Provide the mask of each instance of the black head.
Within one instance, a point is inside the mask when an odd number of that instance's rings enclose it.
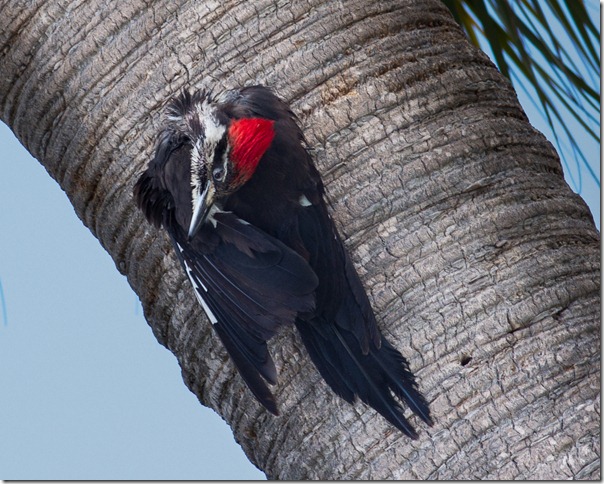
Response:
[[[169,103],[165,117],[165,127],[160,136],[155,158],[137,184],[135,194],[148,219],[157,224],[161,223],[161,217],[155,213],[166,197],[175,211],[181,225],[188,219],[188,236],[193,237],[199,228],[212,215],[212,210],[220,206],[221,201],[242,187],[253,175],[258,165],[274,138],[274,120],[258,117],[234,117],[229,107],[240,92],[232,90],[214,98],[211,93],[202,90],[192,94],[185,91]],[[153,187],[166,190],[168,194],[153,193]]]

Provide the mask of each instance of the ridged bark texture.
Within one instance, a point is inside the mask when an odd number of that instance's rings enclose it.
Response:
[[[78,216],[94,233],[140,297],[157,340],[177,355],[186,385],[225,418],[250,459],[271,478],[290,479],[462,479],[518,479],[599,478],[600,305],[599,236],[585,204],[564,182],[558,157],[549,142],[529,125],[512,88],[483,53],[470,46],[444,6],[435,0],[351,0],[346,2],[259,0],[207,1],[4,1],[0,14],[0,116],[69,195]],[[164,234],[148,226],[132,201],[132,186],[152,154],[162,106],[183,87],[214,86],[216,90],[255,83],[267,84],[292,104],[301,121],[326,185],[336,219],[386,334],[405,355],[431,405],[436,424],[429,430],[412,416],[421,438],[411,442],[365,405],[350,406],[333,396],[312,366],[293,331],[287,331],[271,343],[281,375],[276,392],[283,415],[275,419],[254,402],[201,312]]]

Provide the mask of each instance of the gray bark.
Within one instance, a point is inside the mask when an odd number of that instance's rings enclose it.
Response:
[[[78,216],[95,235],[140,297],[157,340],[177,355],[187,387],[228,422],[250,460],[274,479],[540,478],[599,478],[600,305],[599,236],[585,203],[564,183],[558,156],[548,141],[530,126],[511,87],[484,54],[469,45],[444,6],[435,0],[296,2],[273,0],[197,2],[173,1],[3,1],[0,18],[0,116],[68,194]],[[266,84],[290,102],[300,119],[327,187],[336,220],[367,289],[384,332],[405,355],[431,405],[436,424],[429,429],[411,416],[421,435],[419,441],[410,441],[362,403],[351,407],[331,393],[311,365],[294,331],[286,331],[271,343],[281,378],[275,390],[283,415],[275,419],[254,402],[202,314],[162,232],[150,228],[132,202],[132,185],[151,156],[163,104],[183,87],[211,85],[218,89],[256,83]]]

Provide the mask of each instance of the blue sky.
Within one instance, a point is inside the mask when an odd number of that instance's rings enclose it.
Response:
[[[38,162],[29,155],[4,124],[0,125],[0,202],[5,209],[0,212],[0,226],[6,228],[0,234],[0,275],[6,303],[6,320],[0,320],[0,435],[0,479],[145,479],[263,479],[264,475],[248,461],[223,420],[214,412],[198,403],[196,397],[184,386],[176,358],[157,342],[143,316],[138,298],[116,269],[111,258],[77,217],[66,196]]]
[[[157,342],[143,317],[137,297],[97,241],[78,219],[65,195],[40,164],[27,153],[4,124],[0,124],[0,202],[4,208],[0,214],[0,278],[6,303],[4,316],[0,311],[0,432],[4,437],[0,442],[0,479],[211,479],[263,479],[264,475],[248,461],[226,425],[217,414],[199,404],[183,383],[175,357]],[[584,178],[582,195],[590,205],[599,226],[599,189]],[[518,94],[534,125],[548,134],[523,92]],[[599,145],[585,141],[589,158],[599,170]]]
[[[542,112],[534,89],[522,74],[516,69],[512,69],[512,73],[515,77],[514,84],[519,100],[529,118],[531,124],[544,134],[552,143],[557,150],[562,149],[561,159],[567,183],[575,192],[580,194],[587,203],[593,215],[596,226],[600,229],[600,188],[584,167],[573,154],[568,141],[560,128],[558,132],[560,144],[557,143],[553,131]],[[599,181],[601,176],[600,163],[600,144],[591,137],[586,135],[584,131],[568,110],[558,102],[558,107],[570,130],[575,136],[575,140],[580,147],[588,162],[590,167],[597,175]],[[545,1],[541,6],[550,20],[549,26],[557,37],[557,39],[563,46],[568,42],[568,38],[560,23],[552,15]],[[588,12],[597,28],[599,28],[599,3],[594,0],[587,0],[585,4]],[[589,74],[593,74],[583,69],[582,73],[585,77],[587,83],[599,93],[599,86],[594,78],[590,84]],[[483,50],[494,60],[491,50],[487,42],[478,35]],[[600,133],[600,126],[592,123],[586,117],[584,121],[593,128],[596,133]],[[531,53],[534,58],[544,58],[533,48]],[[596,119],[600,118],[600,112],[590,112]],[[575,62],[580,67],[582,62]],[[528,49],[532,47],[527,43]]]

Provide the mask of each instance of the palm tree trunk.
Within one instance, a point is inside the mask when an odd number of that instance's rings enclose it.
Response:
[[[4,1],[0,17],[0,116],[68,194],[79,217],[100,241],[140,297],[156,338],[177,356],[188,388],[226,419],[250,460],[274,479],[538,478],[599,478],[600,278],[599,236],[585,203],[565,184],[556,150],[528,122],[511,87],[483,53],[470,46],[444,6],[436,0],[310,2],[255,1],[193,2],[167,0],[118,2]],[[275,419],[254,402],[204,318],[164,235],[146,224],[132,201],[132,185],[151,156],[162,106],[183,87],[211,85],[219,89],[254,83],[267,84],[291,103],[301,121],[327,186],[334,214],[386,334],[405,355],[431,405],[436,425],[428,429],[412,417],[421,439],[409,441],[365,405],[350,406],[333,395],[323,383],[291,330],[271,342],[281,379],[276,391],[283,415]]]

